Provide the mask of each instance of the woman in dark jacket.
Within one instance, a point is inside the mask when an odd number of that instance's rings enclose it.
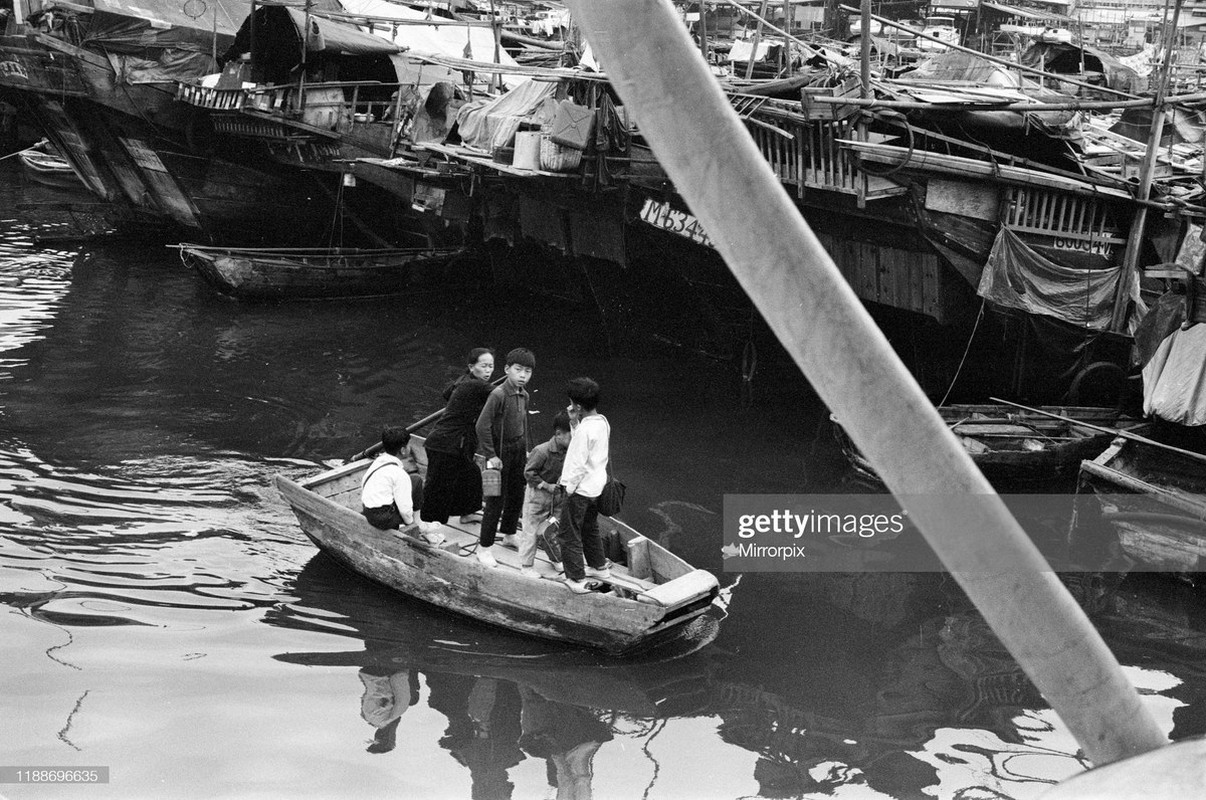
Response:
[[[474,460],[477,443],[474,427],[492,389],[489,382],[494,370],[494,353],[486,348],[475,348],[467,355],[467,372],[450,385],[443,394],[448,404],[424,444],[428,457],[428,473],[420,519],[429,522],[446,523],[451,516],[464,516],[478,511],[482,504],[481,473]]]

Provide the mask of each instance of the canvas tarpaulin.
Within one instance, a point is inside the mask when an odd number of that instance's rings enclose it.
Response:
[[[124,55],[110,52],[106,54],[113,68],[115,79],[118,83],[130,84],[156,82],[187,81],[213,73],[217,67],[210,53],[178,49],[167,49],[158,52],[156,59],[141,58],[135,55]]]
[[[1135,71],[1104,50],[1088,45],[1081,46],[1058,42],[1036,42],[1021,55],[1021,64],[1049,72],[1065,74],[1077,74],[1081,72],[1082,59],[1085,71],[1102,73],[1106,87],[1128,92],[1139,92],[1146,88]]]
[[[1134,346],[1137,362],[1142,368],[1144,400],[1144,413],[1174,423],[1197,426],[1206,425],[1206,324],[1194,324],[1185,328],[1187,295],[1170,291],[1161,296],[1139,323],[1134,334]]]
[[[373,33],[419,55],[465,58],[483,62],[495,62],[495,43],[493,31],[489,27],[469,26],[462,22],[430,16],[423,12],[383,0],[341,0],[347,13],[382,20],[397,20],[401,23],[423,22],[427,24],[400,24],[395,27],[388,22],[373,22]],[[500,46],[497,62],[505,66],[516,66],[517,62]],[[530,79],[525,76],[503,75],[503,83],[508,86],[516,86]]]
[[[172,2],[158,2],[154,0],[91,0],[94,10],[85,45],[99,45],[109,50],[134,53],[150,48],[175,48],[210,53],[216,36],[218,53],[228,47],[241,22],[249,14],[250,4],[247,0],[199,0]]]
[[[557,88],[557,83],[538,81],[528,81],[512,91],[488,101],[478,101],[463,106],[457,115],[458,130],[464,144],[488,152],[508,144],[522,122],[538,124],[551,120],[553,96]],[[546,115],[539,113],[547,100]]]
[[[1120,268],[1094,270],[1074,269],[1060,265],[1046,258],[1030,247],[1008,228],[1002,227],[997,236],[982,275],[978,290],[980,296],[998,305],[1031,313],[1052,316],[1072,324],[1104,331],[1109,325],[1121,272]]]
[[[360,55],[387,54],[399,52],[399,47],[380,37],[363,32],[354,26],[310,14],[308,20],[304,11],[296,8],[286,8],[287,12],[299,34],[309,24],[306,39],[306,48],[309,53],[335,53],[355,56]]]
[[[1177,328],[1159,344],[1155,353],[1143,368],[1144,400],[1144,413],[1171,422],[1189,426],[1206,425],[1206,324],[1197,324],[1187,329]]]

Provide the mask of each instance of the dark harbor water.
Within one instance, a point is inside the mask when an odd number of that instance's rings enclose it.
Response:
[[[26,184],[11,161],[0,163],[0,613],[0,766],[108,766],[111,783],[92,787],[0,784],[0,796],[15,798],[733,798],[1031,798],[1084,767],[1075,743],[947,578],[929,575],[731,575],[722,571],[720,511],[724,493],[842,491],[845,469],[823,410],[800,377],[768,365],[744,392],[737,366],[666,348],[610,352],[594,320],[546,298],[462,287],[395,300],[248,306],[218,298],[161,245],[108,244],[35,249],[35,214],[17,204],[61,198]],[[535,349],[534,405],[544,435],[567,378],[589,373],[603,385],[617,466],[630,486],[626,521],[721,579],[723,612],[697,629],[698,640],[626,662],[500,633],[404,599],[346,572],[315,551],[270,483],[274,473],[302,477],[373,442],[383,422],[411,423],[438,407],[440,389],[466,350],[479,345]],[[1181,586],[1127,581],[1096,618],[1152,710],[1175,738],[1206,732],[1206,637],[1201,603]]]

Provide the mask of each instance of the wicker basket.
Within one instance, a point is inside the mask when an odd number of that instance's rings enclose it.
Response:
[[[541,137],[540,148],[540,165],[543,170],[554,172],[568,171],[576,169],[581,164],[582,151],[574,148],[564,146],[554,142],[547,135]]]

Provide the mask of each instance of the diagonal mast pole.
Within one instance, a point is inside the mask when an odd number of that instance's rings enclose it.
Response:
[[[742,287],[826,404],[842,414],[842,422],[991,627],[1065,723],[1094,763],[1101,764],[1161,747],[1167,739],[1095,629],[951,433],[803,219],[707,69],[668,0],[569,0],[569,4],[624,104],[635,111],[642,132],[676,188],[700,220]]]

